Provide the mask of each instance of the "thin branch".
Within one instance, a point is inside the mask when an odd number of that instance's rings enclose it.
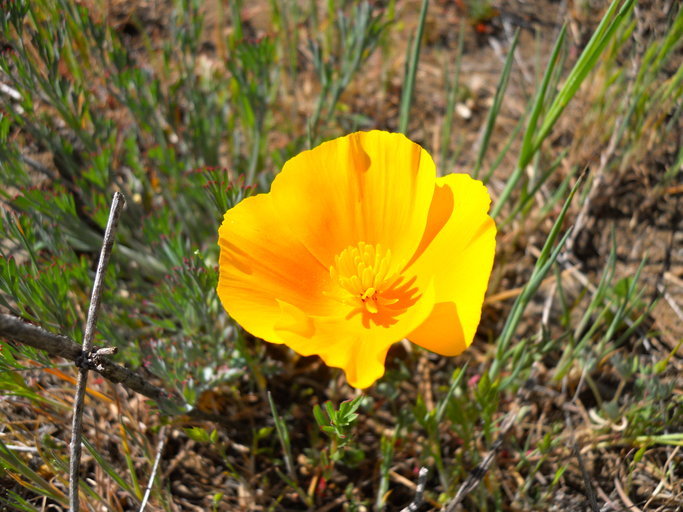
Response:
[[[1,82],[0,83],[0,93],[3,93],[7,95],[11,98],[16,101],[21,101],[22,97],[20,93],[16,90],[9,86]]]
[[[583,480],[591,509],[594,512],[599,512],[600,510],[597,502],[597,498],[591,482],[591,478],[587,470],[582,457],[580,451],[576,438],[573,424],[569,410],[565,409],[564,413],[565,417],[565,423],[567,427],[571,443],[572,454],[576,457]],[[581,390],[584,376],[588,377],[584,372],[575,392],[571,402],[576,403],[579,399],[579,394]],[[565,377],[562,383],[563,393],[567,394],[567,378]]]
[[[600,509],[598,505],[596,495],[591,482],[591,478],[587,470],[582,457],[576,440],[573,434],[572,422],[569,418],[569,413],[565,411],[566,418],[572,440],[572,451],[578,462],[579,468],[583,478],[584,484],[591,508],[592,512],[600,512]]]
[[[50,356],[65,358],[98,373],[110,382],[121,385],[133,391],[153,400],[164,410],[168,413],[185,414],[192,419],[202,421],[213,421],[218,423],[225,424],[226,418],[216,414],[209,413],[196,409],[188,411],[183,403],[175,400],[163,389],[149,383],[149,380],[135,372],[115,363],[109,359],[108,349],[95,347],[88,353],[84,353],[81,347],[68,337],[51,333],[38,326],[27,323],[21,319],[12,315],[0,314],[0,337],[10,341],[26,345],[47,352]]]
[[[125,204],[124,196],[119,192],[115,192],[112,203],[104,237],[91,297],[83,340],[82,349],[83,353],[88,353],[92,351],[93,345],[92,341],[94,336],[101,303],[101,297],[106,270],[113,246],[118,219]],[[69,504],[71,512],[79,512],[79,496],[78,489],[81,452],[82,422],[83,407],[88,374],[88,366],[80,366],[79,371],[76,392],[74,402],[74,408],[72,424],[72,434],[70,446],[69,485]]]
[[[86,353],[92,349],[93,339],[101,303],[101,297],[105,274],[113,246],[116,229],[121,212],[125,204],[124,196],[119,192],[115,192],[105,233],[102,248],[94,282],[83,341],[83,349]]]
[[[590,190],[577,216],[574,224],[574,228],[566,243],[566,247],[565,251],[569,254],[574,254],[575,246],[578,238],[586,226],[593,203],[603,191],[603,186],[606,180],[605,171],[607,167],[614,155],[620,138],[620,126],[624,120],[618,119],[607,147],[600,155],[600,164],[594,175]]]
[[[683,311],[674,298],[666,291],[665,287],[660,284],[657,287],[658,290],[662,295],[672,310],[683,323]]]
[[[420,470],[418,474],[418,481],[413,501],[406,507],[401,510],[401,512],[417,512],[419,508],[422,503],[427,480],[427,477],[429,472],[428,468],[423,466]]]
[[[51,356],[64,358],[74,362],[82,358],[83,353],[82,348],[67,336],[51,333],[38,326],[26,322],[20,318],[12,315],[4,314],[0,314],[0,337],[38,349],[46,352]]]
[[[159,436],[159,440],[157,446],[157,454],[154,461],[151,474],[140,507],[139,512],[143,512],[149,499],[153,485],[155,480],[164,446],[167,440],[166,426],[164,426],[160,429]]]
[[[474,469],[461,485],[455,497],[442,510],[445,512],[454,512],[457,506],[464,500],[465,496],[475,489],[479,484],[485,475],[494,459],[497,452],[502,445],[505,436],[513,424],[518,415],[515,411],[511,411],[503,421],[497,438],[492,445],[490,450],[479,465]]]

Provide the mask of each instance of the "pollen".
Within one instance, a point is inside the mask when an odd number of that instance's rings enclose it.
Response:
[[[343,302],[372,314],[377,314],[383,307],[391,305],[398,301],[395,297],[389,298],[384,295],[391,289],[399,277],[392,267],[391,251],[378,244],[376,245],[361,242],[357,245],[348,247],[336,256],[330,270],[331,277],[344,292]]]

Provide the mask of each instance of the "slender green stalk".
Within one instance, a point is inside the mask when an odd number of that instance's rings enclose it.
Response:
[[[447,160],[448,151],[450,144],[454,113],[459,90],[460,73],[464,46],[465,20],[462,19],[459,26],[458,41],[453,76],[447,84],[447,101],[444,121],[442,125],[441,136],[440,158],[439,161],[441,168],[445,171],[449,166]]]
[[[508,347],[522,318],[523,313],[540,285],[559,255],[571,231],[567,231],[555,246],[555,242],[558,238],[571,202],[582,181],[580,178],[572,189],[564,204],[562,209],[553,225],[537,260],[531,275],[521,294],[517,297],[509,314],[497,342],[496,355],[489,370],[489,374],[492,381],[497,379],[505,362]]]
[[[415,84],[415,80],[420,57],[421,44],[429,1],[430,0],[423,0],[421,7],[419,19],[415,35],[411,45],[409,46],[410,52],[409,57],[406,62],[406,70],[400,105],[399,116],[399,126],[398,131],[402,133],[407,133],[410,111]]]
[[[507,181],[505,187],[498,200],[492,209],[491,216],[496,218],[509,199],[512,192],[521,178],[526,167],[529,163],[534,154],[531,149],[533,135],[536,129],[537,123],[545,102],[548,85],[552,76],[559,57],[560,51],[566,36],[566,27],[563,27],[556,41],[541,84],[536,94],[530,116],[527,123],[517,164],[513,173]]]
[[[519,29],[517,29],[513,38],[495,93],[493,102],[487,116],[485,128],[480,142],[476,160],[472,171],[472,175],[475,179],[478,178],[490,141],[495,125],[496,120],[501,108],[509,80],[516,48],[519,40]]]
[[[576,93],[588,75],[594,68],[609,42],[613,40],[619,27],[625,22],[636,0],[626,0],[620,8],[621,0],[613,0],[588,44],[577,61],[560,91],[554,96],[540,127],[537,126],[541,113],[544,109],[548,85],[557,65],[561,47],[564,42],[567,27],[563,28],[557,40],[547,67],[542,84],[537,93],[534,102],[534,106],[525,133],[517,165],[493,209],[491,215],[496,218],[509,199],[513,191],[523,175],[525,169],[551,131],[566,106]]]
[[[554,98],[540,127],[534,135],[533,143],[527,153],[536,152],[554,126],[557,120],[588,75],[594,68],[607,46],[614,38],[618,28],[622,26],[628,18],[635,4],[635,0],[625,0],[620,9],[621,0],[613,0],[596,30],[566,80],[564,85]]]

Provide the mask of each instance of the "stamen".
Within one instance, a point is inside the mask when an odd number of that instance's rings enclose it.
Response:
[[[386,250],[378,244],[374,245],[361,242],[356,246],[351,246],[345,249],[334,258],[334,264],[330,268],[330,276],[343,290],[341,301],[373,315],[378,314],[381,309],[399,302],[397,298],[388,298],[383,296],[397,282],[397,275],[392,271],[391,256],[391,250]]]

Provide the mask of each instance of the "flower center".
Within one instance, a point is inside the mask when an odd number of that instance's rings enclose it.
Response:
[[[361,242],[356,246],[349,246],[335,257],[334,265],[330,266],[330,274],[332,278],[348,295],[342,301],[372,315],[376,314],[386,307],[397,303],[400,299],[387,293],[396,283],[398,276],[393,270],[391,264],[391,251],[380,246]]]

